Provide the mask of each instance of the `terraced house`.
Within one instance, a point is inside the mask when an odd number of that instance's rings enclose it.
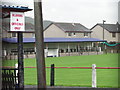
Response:
[[[97,24],[93,27],[91,29],[92,32],[91,35],[92,38],[98,38],[102,40],[103,40],[103,36],[104,37],[104,41],[105,39],[109,44],[105,46],[107,47],[105,48],[109,51],[107,52],[113,52],[111,53],[116,52],[114,53],[119,52],[120,52],[119,50],[120,48],[120,25],[118,22],[115,24],[103,24],[105,25],[101,24]],[[109,45],[110,43],[112,45]]]
[[[96,48],[95,45],[95,43],[99,42],[103,42],[103,40],[98,39],[94,38],[91,38],[91,30],[90,30],[84,26],[79,23],[67,23],[59,22],[44,21],[43,25],[44,29],[44,39],[45,45],[44,43],[45,53],[45,57],[57,57],[62,56],[79,55],[84,54],[84,52],[88,52],[95,51],[99,49],[99,47]],[[5,19],[4,21],[3,19],[3,43],[4,41],[3,50],[3,54],[5,58],[10,59],[14,58],[13,59],[17,58],[17,33],[9,33],[9,19]],[[33,57],[35,57],[36,50],[35,45],[35,38],[34,25],[34,21],[32,18],[26,17],[25,20],[26,20],[25,27],[26,31],[30,31],[29,32],[23,33],[24,53],[24,58]]]
[[[91,32],[93,31],[91,31],[87,28],[81,24],[79,23],[66,23],[62,22],[64,23],[60,22],[62,23],[55,22],[51,22],[51,23],[44,31],[44,37],[55,37],[70,38],[90,38],[91,36]],[[55,33],[50,33],[53,32]]]
[[[112,43],[119,43],[120,41],[119,37],[120,39],[120,24],[118,23],[115,24],[103,24],[105,25],[101,24],[97,24],[91,28],[92,33],[91,34],[92,38],[98,38],[102,40],[103,38],[103,34],[104,36],[104,40],[107,40],[107,42]]]

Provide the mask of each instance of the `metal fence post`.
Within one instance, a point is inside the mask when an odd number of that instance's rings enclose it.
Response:
[[[18,70],[16,70],[15,77],[16,75],[16,84],[18,84]],[[15,67],[16,69],[18,69],[18,64],[16,62]]]
[[[92,64],[92,87],[95,88],[96,88],[97,83],[96,82],[96,64]]]
[[[51,64],[51,71],[50,82],[50,86],[54,86],[54,82],[55,74],[54,68],[54,64]]]

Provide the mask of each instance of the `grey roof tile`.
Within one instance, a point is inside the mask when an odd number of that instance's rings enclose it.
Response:
[[[81,24],[79,23],[58,23],[54,22],[54,24],[64,31],[67,32],[92,32],[90,30]]]
[[[104,24],[104,28],[107,30],[112,33],[112,32],[119,33],[120,33],[120,24],[118,23],[114,24]],[[102,28],[103,26],[103,24],[97,24],[100,25]]]

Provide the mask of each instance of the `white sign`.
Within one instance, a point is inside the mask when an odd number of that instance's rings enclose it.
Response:
[[[22,12],[11,12],[10,15],[10,31],[25,31],[25,24],[24,13]]]

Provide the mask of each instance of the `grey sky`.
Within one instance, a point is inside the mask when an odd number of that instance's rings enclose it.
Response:
[[[49,20],[59,22],[71,22],[76,23],[74,22],[80,23],[84,25],[89,28],[90,28],[96,24],[98,23],[102,23],[102,20],[106,20],[106,23],[116,23],[118,20],[118,1],[120,0],[43,0],[43,16],[44,20]],[[25,5],[30,7],[28,8],[33,8],[33,0],[2,0],[4,1],[17,3],[19,5]],[[34,15],[33,11],[31,12],[26,13],[26,16],[34,17]]]

